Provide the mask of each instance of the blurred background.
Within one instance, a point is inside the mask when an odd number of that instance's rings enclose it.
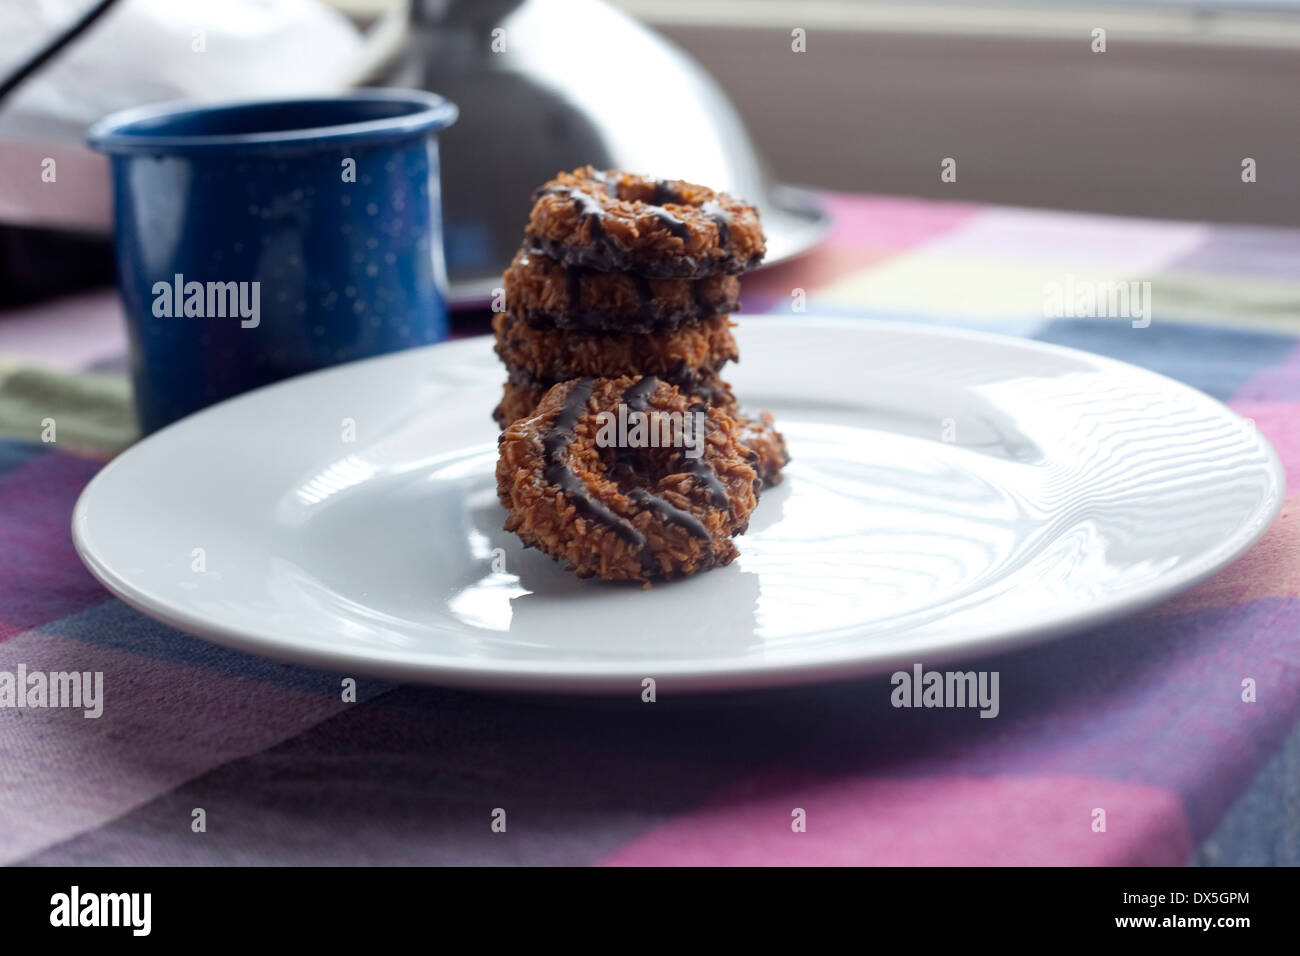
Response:
[[[20,303],[113,280],[107,232],[111,211],[103,160],[80,145],[85,125],[114,109],[172,98],[224,99],[336,90],[352,85],[418,86],[447,95],[462,107],[461,120],[443,139],[448,264],[457,306],[482,306],[515,244],[529,190],[558,170],[589,161],[708,182],[753,198],[763,206],[777,261],[815,245],[826,226],[815,195],[782,183],[852,192],[930,197],[1189,220],[1300,225],[1300,192],[1294,184],[1300,140],[1300,0],[1150,0],[1143,2],[805,0],[147,0],[120,0],[105,16],[0,105],[0,304]],[[0,6],[0,72],[7,72],[89,6],[91,0],[9,0]],[[44,188],[36,172],[45,158],[57,159],[60,189]],[[1255,160],[1256,181],[1245,189],[1240,172],[1246,158]],[[940,162],[957,159],[956,181],[940,179]]]
[[[1300,225],[1300,1],[1286,0],[1099,0],[1089,3],[1036,0],[1007,3],[954,0],[879,2],[875,0],[624,0],[618,5],[654,26],[706,65],[737,105],[758,145],[781,178],[833,188],[1185,219]],[[808,55],[790,57],[787,36],[795,25],[808,30]],[[936,157],[960,158],[957,183],[940,183]],[[1245,190],[1239,175],[1244,156],[1256,159],[1260,176]],[[1092,52],[1095,29],[1105,30],[1106,52]]]

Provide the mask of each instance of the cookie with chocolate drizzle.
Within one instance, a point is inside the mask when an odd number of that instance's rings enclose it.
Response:
[[[531,415],[546,393],[555,385],[568,379],[554,379],[540,378],[523,369],[509,365],[502,399],[491,415],[502,429],[519,418]],[[734,414],[738,404],[730,387],[715,372],[699,377],[691,376],[689,380],[681,380],[668,375],[656,376],[706,405],[720,407]],[[640,372],[629,372],[635,376]]]
[[[659,376],[694,401],[725,411],[738,424],[740,440],[747,450],[747,460],[763,484],[769,486],[777,484],[782,480],[782,470],[790,459],[784,437],[775,427],[771,412],[741,409],[731,387],[715,373],[689,382]],[[508,367],[508,375],[501,400],[493,411],[493,418],[502,429],[512,422],[532,415],[543,397],[558,382],[539,379],[518,368]]]
[[[653,374],[680,382],[690,382],[711,376],[739,355],[728,316],[721,316],[681,327],[677,330],[648,333],[583,333],[564,330],[532,328],[510,312],[494,314],[495,351],[507,367],[517,368],[541,380],[558,381],[582,376],[609,377],[631,374]]]
[[[517,533],[526,546],[535,547],[570,566],[579,576],[614,581],[651,582],[679,577],[729,563],[738,554],[731,537],[744,531],[757,500],[759,481],[750,462],[751,452],[741,441],[741,426],[721,408],[709,408],[654,376],[614,378],[579,378],[552,386],[531,415],[514,422],[501,435],[496,473],[499,498],[508,511],[505,529]],[[607,442],[609,418],[601,412],[614,416],[640,413],[647,425],[641,436],[671,434],[665,423],[684,422],[687,416],[704,425],[693,443]]]
[[[519,367],[507,365],[507,376],[502,399],[493,412],[493,418],[502,429],[515,420],[531,415],[544,396],[553,386],[567,379],[551,379],[538,377]],[[734,414],[737,403],[729,385],[721,380],[715,372],[697,377],[693,375],[681,380],[669,375],[656,376],[706,405],[720,407]],[[640,375],[640,371],[632,371],[625,374]]]
[[[720,274],[700,279],[652,278],[632,272],[601,272],[586,268],[566,266],[548,257],[520,250],[503,276],[505,297],[512,314],[532,328],[586,332],[647,333],[674,329],[738,311],[740,279],[734,275]]]
[[[605,272],[628,272],[647,277],[697,279],[720,274],[738,275],[757,267],[765,253],[765,241],[756,209],[723,193],[680,180],[656,180],[627,173],[598,171],[589,166],[561,174],[538,190],[526,231],[525,248],[571,267],[583,267]]]

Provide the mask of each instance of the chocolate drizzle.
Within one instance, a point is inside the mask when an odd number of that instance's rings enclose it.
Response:
[[[651,215],[675,237],[684,240],[690,237],[690,229],[687,223],[663,207],[667,204],[683,204],[685,200],[666,180],[656,180],[650,197],[646,204],[647,212]]]
[[[569,391],[564,404],[543,441],[544,461],[543,478],[569,496],[578,512],[603,524],[628,544],[644,551],[646,544],[645,536],[628,522],[591,496],[586,486],[562,457],[575,437],[574,429],[585,411],[594,387],[594,379],[584,378],[577,381]]]
[[[716,406],[728,403],[730,398],[729,388],[722,384],[713,384],[705,382],[701,382],[691,387],[692,392],[712,406]]]
[[[602,272],[623,271],[635,271],[652,278],[674,278],[697,279],[720,273],[739,274],[757,265],[762,256],[755,257],[747,264],[738,262],[732,256],[725,259],[708,259],[687,255],[677,255],[662,259],[645,259],[618,246],[608,239],[587,245],[563,241],[547,236],[529,234],[525,240],[524,247],[527,252],[542,255],[566,265],[576,265],[595,269]]]
[[[656,180],[650,203],[654,205],[661,206],[668,203],[681,204],[684,200],[676,190],[665,180]]]
[[[583,277],[589,271],[579,266],[564,266],[567,305],[571,313],[583,312],[581,282]],[[633,281],[638,303],[637,317],[647,320],[652,317],[646,314],[655,301],[654,293],[647,277],[632,272],[629,276]]]
[[[649,398],[659,387],[660,381],[656,376],[646,375],[638,382],[628,387],[624,393],[622,401],[629,409],[640,412],[644,412],[648,405]]]
[[[681,293],[674,289],[664,294],[678,296],[672,301],[657,294],[652,279],[638,272],[623,272],[612,277],[631,284],[631,296],[609,283],[610,273],[593,276],[592,268],[578,265],[565,265],[545,257],[548,266],[543,275],[547,282],[562,284],[564,292],[563,305],[549,308],[512,308],[519,318],[532,328],[641,334],[672,329],[736,311],[740,305],[727,285],[727,276],[716,276],[699,279],[672,279],[668,282],[684,283],[691,304],[681,301]],[[507,273],[507,290],[511,280]]]
[[[630,273],[638,298],[638,316],[643,316],[655,298],[653,291],[648,278],[638,273]]]
[[[695,536],[711,542],[712,536],[707,527],[691,513],[675,506],[661,497],[652,494],[642,489],[635,489],[629,493],[629,498],[670,523],[676,524]]]
[[[543,441],[544,463],[543,478],[567,496],[580,513],[602,524],[637,551],[642,569],[649,575],[658,575],[662,569],[644,534],[625,519],[592,497],[587,487],[562,457],[574,440],[576,426],[585,412],[594,387],[594,379],[584,377],[574,383]],[[643,489],[634,489],[628,495],[629,499],[667,522],[677,525],[692,535],[709,542],[708,551],[712,554],[712,535],[707,526],[694,515],[664,499]],[[651,375],[632,386],[625,392],[623,400],[628,406],[644,410],[652,393],[658,388],[659,380]]]
[[[707,400],[727,393],[721,387],[710,383],[707,370],[685,369],[681,377],[661,377],[663,381],[683,391]],[[527,368],[505,361],[508,381],[518,387],[538,390],[543,393],[555,385],[572,379],[566,378],[560,379],[538,374]],[[633,371],[621,374],[635,374]]]
[[[703,312],[712,306],[708,298],[707,280],[695,280],[691,282],[692,297],[696,306]]]
[[[724,486],[711,467],[701,459],[689,459],[683,453],[681,471],[696,477],[709,490],[717,507],[724,508],[730,507]],[[706,527],[690,514],[651,494],[644,503],[666,520],[682,525],[698,536],[712,538]],[[626,389],[622,401],[631,411],[646,412],[649,398],[659,388],[660,380],[654,376],[644,376],[641,380]],[[690,407],[690,412],[701,406],[697,404]],[[688,523],[682,515],[692,519]]]
[[[619,179],[610,175],[610,172],[606,170],[596,170],[589,167],[590,177],[604,186],[607,194],[610,198],[615,199],[621,198],[619,192]]]
[[[714,200],[710,200],[700,206],[703,212],[711,218],[718,230],[718,247],[724,251],[730,253],[731,241],[731,218],[729,213]]]
[[[761,263],[762,252],[739,260],[735,246],[735,222],[732,213],[715,197],[699,203],[676,187],[677,181],[630,179],[587,167],[578,174],[597,187],[593,195],[577,185],[546,185],[533,194],[536,199],[549,194],[574,202],[579,225],[588,224],[586,242],[529,233],[525,248],[570,265],[580,265],[603,271],[634,271],[650,277],[697,279],[721,273],[738,276]],[[610,234],[605,226],[611,212],[605,208],[605,202],[625,202],[640,207],[633,212],[652,218],[673,236],[687,245],[693,237],[692,224],[698,222],[698,216],[706,216],[715,225],[716,247],[701,255],[687,254],[684,247],[665,255],[653,253],[646,255],[624,248],[624,237]],[[670,205],[696,211],[688,220],[665,207]],[[621,208],[617,213],[624,217],[629,211]]]
[[[681,219],[662,207],[666,203],[682,203],[682,198],[665,180],[658,180],[655,185],[650,200],[646,203],[647,211],[674,236],[684,239],[690,235],[689,226]],[[595,216],[603,217],[604,211],[593,197],[574,187],[556,187],[551,194],[567,195],[583,205],[581,212],[584,218]],[[607,172],[593,170],[590,178],[604,186],[607,198],[617,201],[622,199],[618,180],[612,179]],[[593,224],[593,237],[598,235],[594,230],[600,224],[596,220]],[[571,195],[575,192],[579,193],[582,198]]]
[[[542,190],[542,195],[552,195],[568,199],[574,203],[577,208],[580,224],[587,223],[592,241],[602,239],[605,235],[603,223],[605,212],[597,199],[576,186],[555,185]]]
[[[646,211],[652,216],[674,237],[684,240],[690,237],[690,229],[687,223],[661,206],[647,204]]]
[[[707,526],[690,512],[674,505],[665,499],[643,489],[634,489],[627,495],[630,499],[667,522],[682,528],[690,534],[708,542],[708,552],[712,555],[712,535]],[[656,376],[644,376],[641,380],[628,387],[622,397],[622,403],[631,410],[643,413],[647,410],[649,399],[659,387],[660,381]]]
[[[569,310],[578,310],[581,306],[581,280],[583,272],[579,267],[571,267],[566,270],[566,293]]]
[[[725,487],[711,466],[701,458],[697,459],[686,458],[684,454],[680,470],[699,479],[709,490],[716,506],[720,508],[728,508],[730,504]]]

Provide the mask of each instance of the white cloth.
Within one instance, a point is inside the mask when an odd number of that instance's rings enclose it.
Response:
[[[110,215],[104,159],[82,145],[89,124],[116,110],[168,100],[262,98],[342,90],[366,52],[364,36],[346,17],[317,0],[123,0],[33,75],[0,106],[0,221],[77,229],[106,230]],[[0,74],[10,71],[88,9],[93,0],[0,0]],[[56,159],[57,181],[51,184],[40,179],[43,160]]]
[[[110,112],[131,106],[180,98],[217,99],[329,91],[340,88],[365,46],[362,35],[343,15],[315,0],[123,0],[24,84],[0,107],[0,138],[80,139],[86,126]],[[26,0],[0,3],[0,71],[9,70],[87,9],[92,0]]]

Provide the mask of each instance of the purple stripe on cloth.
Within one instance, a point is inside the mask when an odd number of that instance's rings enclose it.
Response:
[[[1001,715],[990,721],[948,711],[891,710],[881,703],[891,689],[882,682],[862,684],[863,705],[840,716],[786,714],[796,735],[806,723],[808,746],[804,753],[774,755],[792,772],[772,770],[718,795],[694,813],[661,826],[606,859],[610,864],[773,863],[1177,865],[1187,861],[1194,840],[1207,834],[1300,717],[1300,602],[1270,600],[1172,618],[1128,622],[1038,649],[963,666],[1000,671]],[[791,832],[791,812],[798,807],[807,812],[807,834]],[[1257,682],[1257,703],[1243,702],[1241,680],[1249,676]],[[1093,811],[1106,810],[1107,833],[1093,832]],[[846,737],[878,738],[854,754]],[[814,738],[815,726],[842,729]]]
[[[82,832],[92,830],[223,763],[270,747],[343,709],[359,705],[343,703],[339,694],[305,693],[232,675],[204,672],[173,662],[142,658],[100,646],[29,631],[0,645],[0,670],[16,674],[22,664],[28,673],[57,671],[102,672],[103,704],[101,717],[87,718],[82,710],[59,708],[0,708],[0,864],[14,862]],[[168,823],[170,838],[178,843],[199,837],[190,832],[190,807]]]
[[[689,705],[520,700],[407,686],[322,723],[295,738],[212,771],[106,825],[28,858],[25,862],[38,865],[151,864],[582,864],[596,861],[653,826],[691,808],[740,774],[740,766],[701,725],[728,728],[723,737],[744,731],[723,714]],[[199,837],[186,831],[190,810],[197,805],[207,809],[209,832]],[[506,832],[492,831],[493,810],[504,809]]]
[[[83,368],[125,353],[127,341],[121,302],[115,290],[104,289],[42,303],[28,308],[8,310],[0,318],[0,355],[14,356],[49,366],[68,369]]]
[[[1013,719],[1001,728],[1004,736],[982,742],[961,764],[993,773],[1067,773],[1147,784],[1173,792],[1182,799],[1194,839],[1205,837],[1300,719],[1300,600],[1271,598],[1225,608],[1207,609],[1188,614],[1130,619],[1095,632],[1023,653],[1002,675],[1003,712]],[[1256,702],[1243,702],[1243,679],[1255,681]],[[960,771],[941,757],[928,767]],[[1016,720],[1020,713],[1033,714],[1032,720]]]
[[[1083,269],[1108,268],[1127,276],[1144,277],[1202,246],[1211,234],[1211,228],[1200,223],[1136,219],[1062,211],[991,206],[927,248],[931,253],[1002,261],[1017,264],[1057,263]]]
[[[1249,225],[1215,225],[1198,247],[1169,263],[1165,270],[1192,273],[1221,274],[1300,281],[1300,229]]]
[[[847,809],[862,800],[910,820],[905,805],[927,789],[932,862],[945,841],[953,847],[948,863],[978,856],[986,844],[969,830],[1011,787],[1042,795],[1043,807],[1015,804],[1025,832],[1002,861],[1182,863],[1276,748],[1300,713],[1300,637],[1295,600],[1265,600],[1249,606],[1127,622],[1060,642],[963,666],[999,671],[1001,714],[989,721],[972,710],[894,709],[889,678],[777,693],[627,706],[519,701],[402,687],[273,749],[218,769],[95,833],[87,834],[30,860],[41,863],[347,863],[584,862],[617,857],[618,850],[697,808],[739,833],[783,807],[773,833],[787,835],[790,809],[822,793],[827,801],[815,821],[824,838],[852,849],[869,825]],[[170,833],[175,819],[189,804],[220,808],[221,835],[201,844]],[[1110,843],[1091,843],[1091,810],[1098,806],[1111,811]],[[506,808],[509,837],[490,832],[491,811]],[[1248,675],[1258,682],[1258,703],[1242,702],[1240,680]],[[732,788],[756,778],[764,783],[737,802]],[[800,862],[803,849],[767,862]]]
[[[103,463],[57,451],[41,455],[0,478],[0,641],[103,600],[107,593],[83,567],[72,544],[70,528],[72,510],[80,491]]]

